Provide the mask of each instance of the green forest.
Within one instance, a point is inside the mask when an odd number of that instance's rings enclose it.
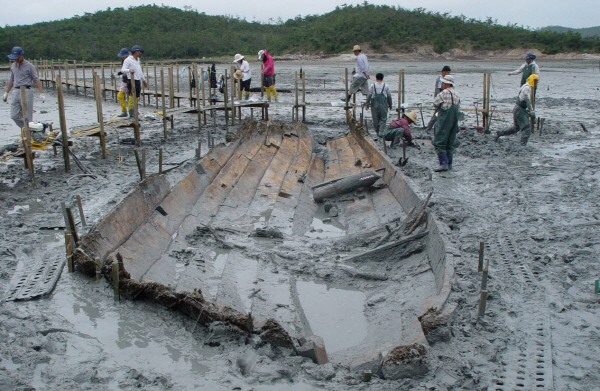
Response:
[[[488,50],[535,47],[547,54],[563,52],[600,52],[600,40],[597,36],[584,38],[579,33],[531,30],[514,25],[502,26],[490,18],[484,21],[430,12],[424,9],[407,10],[400,7],[365,4],[343,6],[323,15],[310,15],[269,24],[254,22],[231,16],[209,16],[202,12],[155,5],[108,9],[63,20],[19,26],[0,27],[0,40],[3,52],[8,53],[13,46],[23,46],[29,58],[64,59],[90,61],[114,60],[119,49],[137,44],[145,48],[144,59],[185,59],[231,55],[238,53],[253,53],[266,48],[271,54],[280,55],[291,53],[319,53],[332,54],[348,52],[355,43],[368,43],[375,52],[410,52],[416,45],[431,44],[436,52],[441,53],[453,48],[467,48]]]

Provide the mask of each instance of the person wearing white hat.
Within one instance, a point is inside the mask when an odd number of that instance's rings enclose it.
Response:
[[[251,73],[249,63],[245,60],[243,55],[238,53],[235,54],[233,63],[237,64],[238,71],[241,71],[241,77],[239,93],[240,93],[240,100],[242,97],[242,91],[245,91],[245,99],[247,100],[250,95]],[[238,76],[239,74],[237,71],[236,73]]]
[[[360,90],[364,96],[368,96],[369,90],[368,79],[370,79],[369,69],[369,65],[367,57],[363,54],[360,45],[354,45],[353,52],[356,58],[355,72],[353,76],[353,80],[351,84],[349,92],[348,101],[350,100],[351,96]]]
[[[441,80],[443,90],[434,99],[433,103],[434,107],[438,113],[435,129],[433,144],[438,157],[439,166],[434,169],[436,172],[452,170],[454,149],[454,145],[459,128],[458,124],[459,112],[460,98],[454,89],[454,76],[450,75],[445,75]]]

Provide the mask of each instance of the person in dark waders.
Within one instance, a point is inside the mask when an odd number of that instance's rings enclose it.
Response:
[[[531,92],[537,85],[539,78],[537,74],[531,74],[524,85],[520,89],[516,104],[513,109],[513,126],[496,133],[495,141],[498,141],[500,137],[521,132],[521,138],[520,142],[522,145],[526,145],[531,133],[530,118],[535,119],[535,113],[532,107],[530,96],[531,96]]]
[[[384,75],[381,73],[376,73],[376,82],[370,86],[369,93],[367,97],[366,104],[367,108],[371,107],[371,112],[375,130],[378,136],[382,136],[386,130],[387,124],[388,110],[391,110],[392,106],[392,96],[389,88],[383,81]]]
[[[436,96],[433,103],[434,107],[438,114],[435,129],[435,133],[433,143],[435,150],[438,156],[439,166],[433,170],[437,172],[452,170],[454,147],[456,138],[459,128],[458,124],[459,116],[460,96],[454,91],[454,77],[451,75],[447,75],[441,79],[443,91]]]

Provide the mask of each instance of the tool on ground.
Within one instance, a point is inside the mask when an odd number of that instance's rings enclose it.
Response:
[[[426,126],[424,121],[422,107],[422,103],[418,102],[420,103],[417,103],[417,105],[419,108],[422,121],[423,125],[424,128]]]
[[[399,160],[398,164],[400,165],[398,166],[405,166],[407,163],[408,159],[406,156],[406,143],[405,139],[403,139],[402,144],[402,156]]]

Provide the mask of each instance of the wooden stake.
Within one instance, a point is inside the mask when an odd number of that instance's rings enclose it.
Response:
[[[168,79],[169,99],[169,108],[172,109],[174,108],[175,91],[174,91],[173,70],[170,66],[167,70],[168,72]]]
[[[106,99],[106,86],[105,79],[106,81],[105,74],[104,64],[101,65],[102,81],[102,96],[105,101]],[[132,79],[133,81],[133,76]]]
[[[115,261],[112,265],[112,278],[114,297],[114,301],[120,301],[120,296],[119,285],[120,283],[119,278],[120,280],[119,271],[119,264]]]
[[[194,77],[196,81],[196,100],[195,100],[197,111],[198,109],[198,118],[199,138],[201,133],[202,125],[202,111],[200,105],[200,83],[197,64],[193,64],[193,67]]]
[[[489,260],[487,260],[486,263],[485,267],[483,269],[481,287],[481,291],[486,291],[487,289],[488,272],[489,266]]]
[[[298,119],[298,115],[299,109],[298,111],[298,106],[299,100],[298,102],[299,97],[298,84],[298,73],[299,72],[295,71],[294,82],[294,93],[295,99],[294,104],[295,118],[296,122]]]
[[[302,104],[303,102],[302,111],[302,122],[305,122],[306,110],[306,103],[305,84],[305,72],[302,72]]]
[[[87,225],[85,218],[80,195],[76,195],[76,199],[79,212],[80,218],[82,225],[82,227],[86,227]]]
[[[144,172],[141,159],[140,158],[138,150],[140,148],[135,148],[134,151],[135,156],[139,174],[141,180],[144,180]]]
[[[22,112],[23,124],[24,124],[23,129],[22,140],[25,152],[25,163],[29,171],[30,175],[30,180],[35,183],[35,175],[33,163],[33,156],[31,148],[31,135],[29,127],[29,120],[27,102],[26,89],[23,85],[20,88],[20,100]]]
[[[345,94],[344,98],[345,104],[345,110],[347,111],[349,108],[349,101],[348,97],[349,93],[348,78],[348,68],[345,68]]]
[[[488,291],[485,291],[485,290],[480,292],[480,296],[478,314],[478,318],[483,318],[485,314],[487,298],[488,298]]]
[[[102,159],[106,159],[106,148],[104,128],[103,112],[102,105],[102,101],[100,93],[100,84],[98,74],[93,74],[94,82],[94,95],[96,103],[98,121],[100,130],[99,132],[100,146]]]
[[[77,73],[77,63],[78,62],[74,61],[74,76],[75,90],[76,96],[78,96],[79,90],[78,80]]]
[[[231,125],[234,126],[235,124],[236,111],[235,104],[235,99],[236,91],[235,82],[234,71],[233,66],[231,66],[230,73],[230,79],[231,101]]]
[[[228,85],[227,87],[228,82],[228,78],[227,69],[225,69],[224,72],[224,77],[223,84],[224,82],[223,91],[224,98],[225,118],[226,134],[228,135],[229,131],[228,128],[229,122],[228,101]]]
[[[154,69],[154,83],[155,91],[156,107],[158,110],[159,106],[159,102],[158,89],[157,68],[155,64]]]
[[[69,274],[74,272],[73,256],[73,239],[71,233],[68,233],[70,232],[66,230],[64,231],[65,239],[66,256],[67,260],[68,270]]]
[[[165,93],[164,72],[164,68],[161,68],[160,74],[161,76],[161,97],[162,103],[163,125],[163,129],[164,139],[167,139],[167,115],[166,100]]]
[[[139,125],[138,116],[138,107],[137,94],[134,76],[134,72],[130,70],[131,82],[131,95],[130,99],[133,99],[134,119],[134,136],[136,141],[136,145],[139,149],[141,146],[141,141]]]
[[[162,174],[163,172],[163,167],[162,169],[163,161],[163,149],[161,148],[159,148],[159,174]]]
[[[479,256],[478,267],[477,271],[480,272],[483,270],[484,249],[484,243],[483,241],[479,243]]]
[[[57,95],[59,110],[59,117],[63,148],[63,156],[65,168],[65,172],[68,173],[70,170],[70,158],[68,148],[68,138],[66,120],[65,116],[64,101],[62,86],[62,80],[60,74],[56,78],[57,91]]]

